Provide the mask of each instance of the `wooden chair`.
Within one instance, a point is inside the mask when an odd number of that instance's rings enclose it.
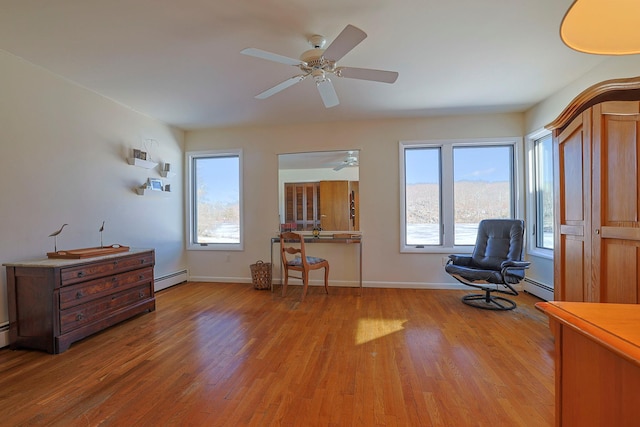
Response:
[[[280,245],[284,277],[282,293],[283,298],[286,294],[289,277],[303,280],[303,288],[301,301],[304,301],[307,292],[309,280],[309,271],[324,268],[324,284],[326,293],[328,294],[328,285],[329,265],[328,261],[322,258],[307,256],[305,250],[304,238],[300,234],[291,232],[283,232],[280,236]],[[301,272],[301,277],[290,275],[289,270]]]

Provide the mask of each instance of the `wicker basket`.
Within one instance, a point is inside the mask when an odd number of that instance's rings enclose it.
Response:
[[[271,289],[272,273],[272,268],[271,263],[264,263],[261,259],[254,264],[251,264],[250,267],[254,288],[260,290]]]

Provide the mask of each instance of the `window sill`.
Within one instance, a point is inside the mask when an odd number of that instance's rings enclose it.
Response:
[[[474,248],[473,246],[460,246],[452,247],[430,246],[425,245],[424,247],[416,246],[406,246],[401,248],[400,251],[402,253],[420,253],[443,254],[461,254],[472,253]]]
[[[541,249],[535,248],[537,249],[528,249],[527,251],[527,255],[536,257],[541,258],[553,260],[554,256],[554,254],[553,250],[545,249]]]

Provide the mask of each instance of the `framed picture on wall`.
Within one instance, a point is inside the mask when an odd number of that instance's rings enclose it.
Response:
[[[147,158],[147,153],[138,149],[135,149],[134,148],[133,153],[134,158],[144,160],[148,159]]]
[[[161,179],[153,178],[149,178],[148,180],[149,186],[151,190],[162,191],[163,191],[163,184]]]

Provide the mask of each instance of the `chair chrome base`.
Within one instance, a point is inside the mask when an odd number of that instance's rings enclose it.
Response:
[[[491,295],[490,291],[486,290],[485,294],[473,294],[467,295],[462,298],[463,303],[473,307],[482,309],[500,311],[512,310],[512,309],[516,308],[516,303],[513,301],[506,298]]]

